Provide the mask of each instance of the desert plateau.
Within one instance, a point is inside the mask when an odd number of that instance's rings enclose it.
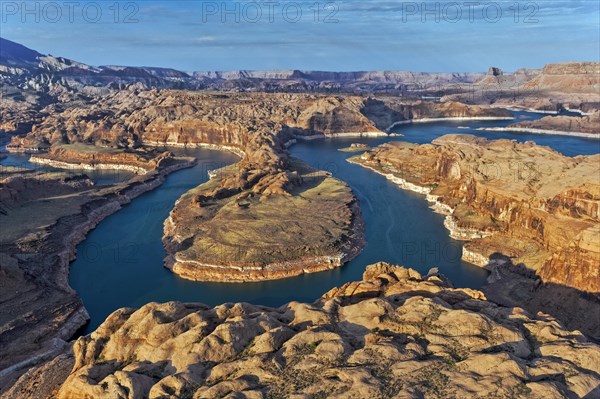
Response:
[[[243,12],[233,24],[230,13],[251,7],[245,3],[182,2],[178,4],[154,3],[85,3],[105,11],[94,25],[87,14],[73,26],[61,18],[56,24],[27,22],[25,4],[2,5],[3,30],[0,44],[0,397],[8,399],[214,399],[322,399],[326,398],[437,399],[600,398],[600,97],[599,10],[585,2],[539,4],[538,23],[524,28],[521,13],[491,25],[489,14],[452,25],[443,13],[437,26],[427,16],[461,4],[428,9],[429,3],[317,4],[291,23],[289,14],[252,24]],[[557,32],[559,55],[537,41],[552,29],[588,39],[568,41]],[[293,27],[303,27],[308,41],[319,35],[322,48],[308,51]],[[398,28],[389,21],[402,21],[408,40],[382,36]],[[188,18],[201,9],[203,23]],[[82,36],[68,38],[76,24]],[[515,3],[516,11],[534,6]],[[39,13],[51,6],[35,3]]]

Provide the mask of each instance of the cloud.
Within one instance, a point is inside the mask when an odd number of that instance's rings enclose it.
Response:
[[[217,37],[213,36],[200,36],[195,39],[196,42],[200,43],[215,42],[217,39]]]

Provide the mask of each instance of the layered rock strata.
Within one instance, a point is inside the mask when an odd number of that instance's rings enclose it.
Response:
[[[464,103],[488,104],[500,107],[517,107],[521,109],[534,110],[556,113],[563,108],[578,110],[590,113],[600,110],[600,62],[571,62],[558,64],[548,64],[541,71],[525,70],[519,70],[512,74],[506,74],[496,69],[491,69],[487,76],[471,85],[460,86],[455,93],[449,93],[441,99],[444,101],[460,101]]]
[[[447,215],[445,224],[453,237],[470,241],[465,246],[464,259],[485,267],[492,255],[505,255],[515,264],[521,263],[533,270],[546,282],[560,284],[593,293],[600,293],[600,244],[598,224],[600,219],[600,155],[568,158],[548,148],[529,143],[520,144],[509,140],[492,141],[467,135],[447,135],[434,140],[432,144],[418,145],[399,142],[386,144],[351,160],[397,180],[403,188],[427,194],[435,209]]]
[[[533,121],[525,121],[513,124],[506,128],[508,130],[528,132],[544,134],[554,134],[577,135],[594,138],[600,138],[600,111],[583,116],[549,116]]]
[[[374,134],[379,136],[394,123],[415,120],[453,118],[511,118],[511,113],[505,110],[466,105],[454,102],[442,103],[419,101],[408,101],[393,97],[369,98],[354,96],[331,96],[311,94],[281,94],[247,93],[240,95],[160,90],[144,90],[137,86],[132,86],[127,89],[102,97],[93,98],[85,107],[77,103],[46,107],[47,114],[41,122],[34,125],[31,132],[23,137],[13,137],[8,149],[14,151],[39,151],[61,144],[85,143],[107,147],[134,148],[142,144],[191,146],[198,145],[214,145],[243,150],[255,140],[259,133],[268,132],[286,139],[298,137]]]
[[[104,169],[124,170],[138,174],[144,174],[159,167],[167,159],[174,155],[169,152],[160,153],[156,151],[145,151],[127,152],[117,149],[112,149],[76,144],[70,145],[62,145],[51,147],[47,153],[33,156],[30,157],[30,162],[48,165],[59,168],[70,169],[74,168],[91,170]]]

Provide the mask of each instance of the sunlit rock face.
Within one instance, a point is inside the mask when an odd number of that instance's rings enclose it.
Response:
[[[353,160],[384,174],[390,174],[413,186],[427,191],[430,200],[447,215],[445,223],[453,237],[469,241],[465,246],[467,256],[465,260],[485,266],[493,254],[501,254],[510,258],[515,265],[521,263],[528,268],[535,270],[544,281],[563,285],[592,293],[600,292],[598,269],[600,262],[600,244],[598,228],[600,203],[600,186],[597,179],[600,174],[600,155],[567,157],[548,148],[529,143],[518,143],[507,140],[492,141],[467,135],[447,135],[434,140],[432,144],[419,145],[404,143],[385,144]]]
[[[504,308],[487,301],[481,292],[465,289],[453,289],[443,277],[432,273],[425,277],[411,269],[380,263],[367,267],[362,280],[333,289],[313,304],[293,302],[276,309],[244,304],[227,304],[211,308],[200,304],[150,303],[139,309],[122,309],[115,312],[93,333],[76,341],[72,360],[60,358],[44,366],[44,376],[56,377],[58,368],[71,365],[73,370],[63,383],[54,385],[57,398],[160,398],[169,396],[203,398],[330,397],[334,398],[401,397],[443,398],[451,394],[466,397],[563,397],[565,392],[583,398],[599,385],[600,347],[587,341],[581,333],[565,331],[557,321],[545,315],[532,315],[518,308]],[[13,393],[27,388],[27,375],[13,389]]]

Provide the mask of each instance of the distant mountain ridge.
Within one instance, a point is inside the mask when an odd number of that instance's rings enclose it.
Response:
[[[483,73],[420,73],[400,71],[357,71],[343,72],[321,71],[295,70],[274,70],[268,71],[239,70],[235,71],[197,71],[193,73],[194,77],[202,79],[228,80],[243,79],[254,79],[287,80],[300,79],[318,81],[330,81],[337,82],[362,81],[387,82],[414,79],[420,76],[435,76],[439,78],[443,78],[449,81],[455,81],[472,82],[474,77],[481,77]]]
[[[170,77],[221,80],[252,79],[286,80],[301,79],[320,81],[390,81],[402,79],[407,79],[417,76],[427,76],[432,75],[442,77],[451,80],[470,81],[473,76],[481,77],[483,73],[446,72],[434,73],[398,71],[387,70],[383,71],[351,71],[345,72],[310,70],[296,70],[292,69],[276,70],[243,70],[221,71],[196,71],[188,73],[171,68],[110,65],[94,67],[62,57],[55,57],[51,55],[45,55],[12,41],[0,37],[0,64],[5,65],[9,64],[22,67],[26,64],[34,64],[39,67],[43,67],[44,62],[49,63],[53,59],[60,60],[64,70],[72,65],[86,66],[90,70],[97,72],[110,70],[116,72],[131,71],[145,71],[156,77]]]
[[[27,63],[34,63],[43,55],[39,53],[20,44],[1,38],[0,39],[0,59],[2,63],[20,64]]]
[[[396,93],[405,90],[407,86],[424,87],[463,83],[470,84],[484,77],[485,73],[431,73],[396,71],[365,71],[343,72],[294,70],[255,71],[251,70],[221,71],[197,71],[189,73],[170,68],[107,65],[95,67],[62,57],[41,54],[22,45],[0,37],[0,77],[10,80],[16,86],[20,86],[35,76],[52,72],[53,76],[46,76],[49,80],[69,86],[119,86],[123,84],[142,83],[150,87],[184,89],[208,89],[232,91],[245,91],[249,90],[262,91],[314,91],[385,92]]]
[[[438,73],[397,71],[365,71],[343,72],[299,70],[281,70],[259,71],[252,70],[183,72],[172,68],[109,65],[92,66],[62,57],[45,55],[4,38],[0,38],[0,80],[8,93],[13,92],[19,95],[62,94],[69,93],[70,98],[82,94],[86,96],[103,94],[111,90],[120,90],[134,84],[144,88],[238,92],[340,93],[364,95],[390,95],[423,100],[454,100],[478,104],[515,103],[517,94],[522,100],[518,105],[523,107],[550,110],[560,109],[563,104],[580,109],[596,109],[598,101],[593,95],[600,87],[599,80],[600,62],[576,62],[546,65],[543,69],[520,69],[512,73],[505,73],[501,69],[493,67],[487,72],[442,72]],[[560,93],[553,101],[548,100],[542,104],[530,95],[541,90]]]

